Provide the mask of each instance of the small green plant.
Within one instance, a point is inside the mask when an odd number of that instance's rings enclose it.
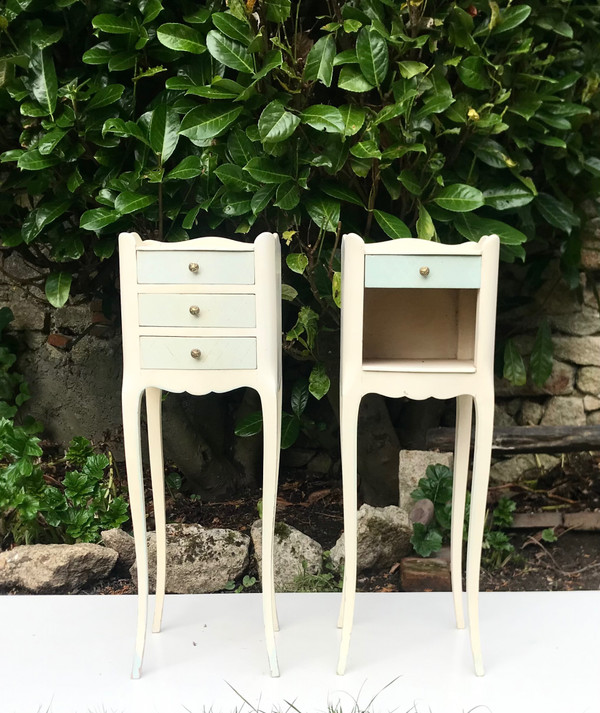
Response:
[[[553,543],[557,541],[558,537],[553,527],[543,529],[541,534],[541,538],[544,542],[549,543]]]
[[[427,467],[425,477],[419,480],[418,486],[410,495],[415,500],[428,499],[434,504],[434,520],[427,525],[414,522],[411,543],[416,553],[423,557],[428,557],[440,550],[444,542],[449,539],[451,520],[451,506],[453,478],[452,472],[447,466],[436,464]],[[483,541],[483,558],[488,566],[494,568],[503,567],[514,552],[514,548],[505,530],[512,526],[516,504],[508,498],[502,497],[486,520]],[[463,537],[467,539],[470,493],[467,493]]]
[[[254,586],[257,581],[255,577],[247,575],[245,575],[242,580],[242,582],[236,585],[236,582],[230,579],[226,584],[224,588],[228,591],[235,591],[235,593],[240,593],[244,591],[244,589],[248,589]]]
[[[39,439],[24,427],[16,426],[11,419],[0,418],[0,541],[10,537],[15,544],[41,542],[94,542],[99,539],[100,531],[120,526],[129,517],[127,501],[116,493],[111,460],[105,454],[95,454],[90,442],[83,438],[73,439],[62,462],[68,466],[62,482],[44,474],[40,460],[43,454]]]
[[[325,571],[318,574],[310,574],[307,570],[306,560],[302,562],[303,572],[297,575],[294,579],[295,592],[336,592],[342,590],[343,578],[343,567],[336,568],[331,559],[331,555],[330,551],[323,551],[323,565]]]

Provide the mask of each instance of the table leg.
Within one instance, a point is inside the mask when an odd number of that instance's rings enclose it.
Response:
[[[152,629],[154,633],[160,632],[164,605],[166,582],[166,518],[164,468],[162,432],[162,390],[154,387],[147,387],[146,395],[147,426],[155,525],[156,539],[156,591],[154,615]]]
[[[360,393],[342,396],[340,411],[340,433],[343,487],[344,531],[344,548],[345,552],[342,602],[338,624],[342,629],[342,635],[337,670],[338,675],[344,675],[349,649],[354,612],[357,569],[357,439],[358,417],[361,397]]]
[[[463,629],[465,625],[463,608],[462,563],[463,535],[465,506],[470,449],[473,397],[469,395],[459,395],[456,400],[456,421],[453,484],[451,518],[451,572],[452,586],[456,623],[457,628]]]
[[[274,537],[280,444],[280,425],[281,419],[276,391],[266,390],[261,395],[263,418],[263,486],[262,509],[262,594],[265,635],[271,673],[273,677],[279,676],[275,637],[275,624],[276,620],[274,588]]]
[[[135,679],[140,677],[144,651],[147,623],[148,595],[148,556],[146,536],[145,506],[141,448],[140,411],[141,407],[141,389],[124,384],[122,398],[124,443],[130,507],[135,543],[138,590],[138,607],[137,630],[134,661],[131,676]]]
[[[475,409],[476,423],[474,456],[467,552],[467,599],[471,646],[472,650],[476,675],[480,676],[484,675],[479,626],[479,584],[482,547],[491,456],[494,413],[494,399],[493,388],[475,396]]]

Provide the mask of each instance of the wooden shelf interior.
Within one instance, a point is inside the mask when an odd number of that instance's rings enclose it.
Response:
[[[420,370],[426,370],[426,361],[434,362],[457,360],[464,366],[458,371],[471,370],[468,365],[473,365],[478,289],[423,289],[367,288],[364,293],[363,340],[363,362],[408,360],[422,364]]]

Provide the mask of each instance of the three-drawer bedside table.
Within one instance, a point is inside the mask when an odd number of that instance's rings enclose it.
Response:
[[[494,406],[493,366],[499,242],[496,235],[482,237],[479,242],[451,246],[414,239],[403,239],[368,245],[356,234],[344,235],[342,243],[340,416],[344,511],[345,563],[340,624],[343,630],[337,674],[345,672],[353,620],[357,564],[357,424],[361,396],[371,392],[393,397],[457,399],[457,411],[451,527],[451,577],[457,628],[465,628],[462,601],[462,545],[473,403],[475,407],[476,424],[467,555],[467,599],[471,646],[476,674],[484,675],[479,632],[478,599],[481,553],[491,453]]]
[[[271,675],[279,675],[274,633],[278,628],[274,594],[273,544],[281,430],[281,275],[279,238],[275,233],[260,233],[253,245],[223,238],[208,237],[177,243],[144,241],[135,233],[122,233],[119,238],[124,371],[122,393],[124,436],[127,474],[136,553],[138,584],[138,614],[136,646],[132,677],[140,677],[147,625],[148,567],[141,448],[140,414],[142,394],[146,397],[150,465],[157,538],[157,576],[153,632],[160,631],[166,583],[166,527],[161,419],[161,390],[201,395],[244,387],[256,388],[260,396],[263,414],[264,451],[263,456],[263,545],[262,574],[264,627]]]

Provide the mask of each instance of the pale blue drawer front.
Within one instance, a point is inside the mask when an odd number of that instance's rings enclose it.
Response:
[[[254,284],[254,253],[250,251],[149,251],[139,250],[137,254],[137,263],[138,283],[143,284]]]
[[[425,288],[476,289],[480,287],[481,256],[445,255],[366,255],[365,260],[365,288]],[[428,275],[421,275],[421,268],[428,268]]]

